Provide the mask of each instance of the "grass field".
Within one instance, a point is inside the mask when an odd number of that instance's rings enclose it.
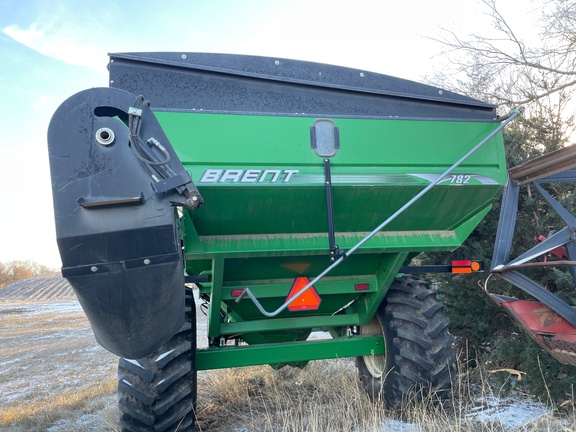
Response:
[[[96,344],[84,314],[77,302],[35,304],[29,303],[0,305],[0,386],[2,397],[0,401],[0,429],[10,431],[51,430],[101,430],[110,419],[110,427],[115,427],[115,393],[116,358]],[[59,429],[59,421],[70,418],[79,419],[77,424],[72,423]]]
[[[483,377],[461,374],[456,381],[456,398],[444,407],[426,403],[401,413],[389,413],[380,405],[371,402],[359,387],[353,360],[341,360],[312,362],[304,369],[284,368],[278,371],[266,366],[200,372],[198,387],[198,418],[196,430],[223,432],[313,432],[344,431],[348,432],[499,431],[576,431],[573,409],[560,418],[544,405],[518,393],[503,398],[499,388],[491,388]],[[42,303],[5,301],[0,297],[0,431],[117,431],[116,384],[116,357],[97,345],[81,308],[76,301]],[[199,323],[200,333],[206,328]]]

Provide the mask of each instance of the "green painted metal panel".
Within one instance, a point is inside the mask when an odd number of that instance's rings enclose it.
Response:
[[[205,236],[201,237],[186,235],[186,253],[188,259],[194,259],[213,258],[218,256],[227,258],[266,257],[315,255],[326,250],[328,242],[328,235],[325,231],[320,233],[298,234],[241,235],[233,236]],[[394,231],[380,232],[368,241],[358,253],[372,253],[397,252],[409,248],[417,251],[453,249],[462,243],[460,230],[414,230],[412,231]],[[349,248],[353,246],[366,236],[369,232],[352,232],[346,233],[336,232],[336,241],[343,248]]]
[[[208,311],[208,337],[216,337],[220,335],[220,330],[221,314],[220,316],[223,276],[224,260],[220,259],[213,259],[211,291],[211,299]]]
[[[219,271],[221,275],[213,278],[212,283],[200,284],[201,293],[210,297],[208,336],[215,338],[221,335],[239,335],[246,343],[258,343],[285,342],[305,339],[313,329],[322,328],[341,333],[337,328],[364,324],[369,321],[384,297],[391,282],[396,276],[398,270],[406,261],[407,253],[373,254],[370,261],[355,257],[361,265],[369,262],[371,275],[353,274],[345,276],[329,276],[314,285],[322,301],[316,310],[295,311],[284,310],[273,319],[264,318],[253,302],[246,298],[238,302],[233,292],[249,286],[266,310],[275,310],[285,302],[294,279],[251,281],[240,280],[220,282],[228,264],[214,264],[213,271]],[[368,284],[367,291],[356,291],[355,283]],[[351,265],[351,271],[358,270],[358,265]],[[220,313],[221,309],[226,312],[223,317]],[[221,305],[216,309],[215,304]]]
[[[265,344],[248,346],[216,348],[210,348],[196,351],[196,364],[197,370],[205,370],[266,364],[293,363],[324,359],[354,357],[360,355],[373,355],[384,354],[384,342],[382,337],[366,336],[355,336],[347,338],[341,338],[330,340],[316,340],[301,342],[291,342],[280,344]]]
[[[375,276],[365,275],[356,275],[353,277],[338,277],[328,276],[313,285],[319,296],[339,294],[360,294],[356,289],[355,284],[367,284],[368,286],[361,293],[378,291],[377,282]],[[244,281],[239,285],[227,283],[223,288],[222,300],[226,302],[236,300],[236,296],[232,295],[234,291],[248,287],[250,288],[251,292],[259,298],[286,298],[294,282],[294,278],[290,278],[282,282],[269,283],[263,282],[256,284]]]
[[[359,325],[360,323],[358,314],[351,313],[347,314],[320,316],[315,315],[311,316],[306,316],[279,318],[269,318],[238,322],[233,322],[222,324],[221,329],[222,334],[227,335],[250,333],[258,333],[288,329],[312,329],[313,331],[331,328],[331,327],[350,326]]]
[[[310,127],[316,119],[302,116],[243,115],[219,113],[157,112],[158,118],[180,158],[191,174],[206,202],[200,209],[182,214],[186,269],[191,274],[212,274],[212,281],[200,286],[201,292],[210,298],[208,337],[218,338],[224,335],[238,336],[250,346],[213,348],[198,352],[199,369],[204,369],[261,364],[302,362],[316,359],[364,355],[383,349],[382,341],[347,338],[316,342],[304,341],[314,329],[322,328],[334,335],[344,335],[349,327],[369,323],[400,268],[421,251],[452,250],[459,247],[488,211],[503,189],[507,176],[501,135],[497,135],[458,169],[323,279],[314,285],[322,300],[318,310],[292,312],[286,309],[274,318],[265,318],[248,298],[237,302],[232,292],[249,287],[267,311],[274,310],[283,304],[295,278],[303,275],[312,278],[323,271],[329,264],[325,184],[323,160],[310,149]],[[347,118],[333,118],[340,131],[341,148],[331,161],[336,243],[344,250],[349,249],[418,193],[498,126],[496,122],[482,122]],[[370,283],[367,292],[355,291],[354,283]]]
[[[214,114],[187,112],[156,112],[157,117],[183,163],[199,166],[225,164],[257,166],[266,166],[271,163],[283,166],[294,165],[298,167],[306,165],[315,166],[319,160],[310,148],[310,127],[317,118],[289,116]],[[471,148],[497,126],[497,122],[480,122],[448,121],[345,118],[332,119],[340,129],[341,148],[334,160],[349,166],[365,166],[386,165],[400,168],[391,172],[406,173],[402,168],[413,166],[430,167],[441,173],[443,167],[448,167],[464,153],[460,150]],[[480,166],[499,163],[494,161],[494,155],[501,153],[499,140],[495,139],[481,152],[471,157],[464,166]],[[375,163],[374,158],[383,153],[386,157],[384,163]]]
[[[206,202],[202,208],[191,215],[199,236],[262,235],[284,233],[323,233],[326,229],[323,163],[310,148],[309,130],[314,118],[181,113],[157,113],[163,127],[183,162],[189,169]],[[337,230],[345,233],[371,230],[426,186],[434,175],[438,175],[494,129],[496,123],[440,121],[353,119],[334,119],[340,129],[341,149],[332,160],[335,224]],[[506,177],[501,136],[497,136],[463,165],[453,178],[449,178],[388,227],[387,231],[438,230],[451,229],[488,206],[499,194]],[[205,177],[208,170],[217,174]]]

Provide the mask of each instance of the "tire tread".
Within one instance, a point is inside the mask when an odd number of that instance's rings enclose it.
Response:
[[[405,275],[393,282],[384,301],[376,312],[383,329],[387,352],[385,372],[382,377],[374,377],[369,373],[362,357],[358,357],[356,361],[363,387],[375,399],[383,400],[389,408],[402,407],[422,399],[433,392],[439,397],[445,397],[449,395],[455,368],[455,357],[452,347],[454,339],[448,331],[449,320],[444,316],[442,303],[437,301],[435,293],[428,289],[427,284],[410,275]]]

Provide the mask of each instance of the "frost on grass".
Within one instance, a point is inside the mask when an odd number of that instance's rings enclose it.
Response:
[[[458,413],[437,413],[425,407],[414,414],[393,415],[370,401],[358,385],[355,367],[350,359],[312,362],[304,370],[288,368],[275,371],[266,366],[200,372],[199,377],[198,426],[206,431],[297,432],[345,431],[350,432],[424,432],[440,430],[444,432],[477,430],[492,431],[560,431],[573,430],[572,425],[554,418],[546,406],[526,398],[508,398],[484,397],[465,404],[470,407]],[[88,323],[77,301],[46,304],[0,304],[0,430],[14,432],[34,430],[58,431],[117,431],[115,384],[117,359],[96,344]],[[205,344],[207,324],[199,312],[199,345]]]
[[[426,401],[422,404],[399,412],[388,412],[381,404],[371,402],[358,384],[352,360],[344,359],[312,362],[303,370],[286,368],[275,371],[265,366],[242,368],[233,370],[203,371],[199,376],[198,422],[203,430],[221,431],[288,432],[313,432],[336,431],[359,432],[459,432],[478,431],[494,432],[521,431],[548,432],[575,430],[569,421],[554,417],[553,412],[544,405],[525,397],[498,398],[494,397],[462,401],[463,410],[435,405],[433,401]]]
[[[541,403],[519,395],[506,398],[488,397],[483,397],[476,399],[477,407],[470,408],[466,418],[478,421],[485,425],[491,425],[498,424],[510,430],[519,430],[529,424],[536,424],[544,420],[551,419],[554,415],[547,406]]]
[[[116,367],[116,358],[97,345],[86,318],[76,301],[48,304],[0,305],[0,395],[0,429],[13,431],[28,430],[47,430],[54,426],[58,430],[85,430],[74,426],[59,428],[53,425],[67,417],[75,418],[84,414],[88,415],[92,402],[103,396],[113,396]],[[102,422],[100,426],[89,430],[106,430]],[[92,407],[101,411],[101,406]]]

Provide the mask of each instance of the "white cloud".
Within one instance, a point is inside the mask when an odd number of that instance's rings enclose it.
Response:
[[[10,162],[4,165],[4,177],[9,180],[0,186],[1,194],[6,205],[2,209],[0,216],[0,261],[23,260],[31,259],[42,264],[53,266],[58,266],[60,261],[57,249],[48,163],[48,153],[45,144],[45,132],[47,125],[41,123],[40,127],[32,129],[17,140],[11,138],[9,132],[8,141],[17,142],[17,146],[2,147],[3,160]]]
[[[22,28],[16,25],[12,25],[3,29],[4,33],[16,41],[44,55],[72,65],[88,67],[96,71],[105,72],[103,65],[107,65],[107,53],[104,48],[83,40],[82,32],[66,26],[55,28],[55,26],[43,26],[33,23],[27,28]]]

